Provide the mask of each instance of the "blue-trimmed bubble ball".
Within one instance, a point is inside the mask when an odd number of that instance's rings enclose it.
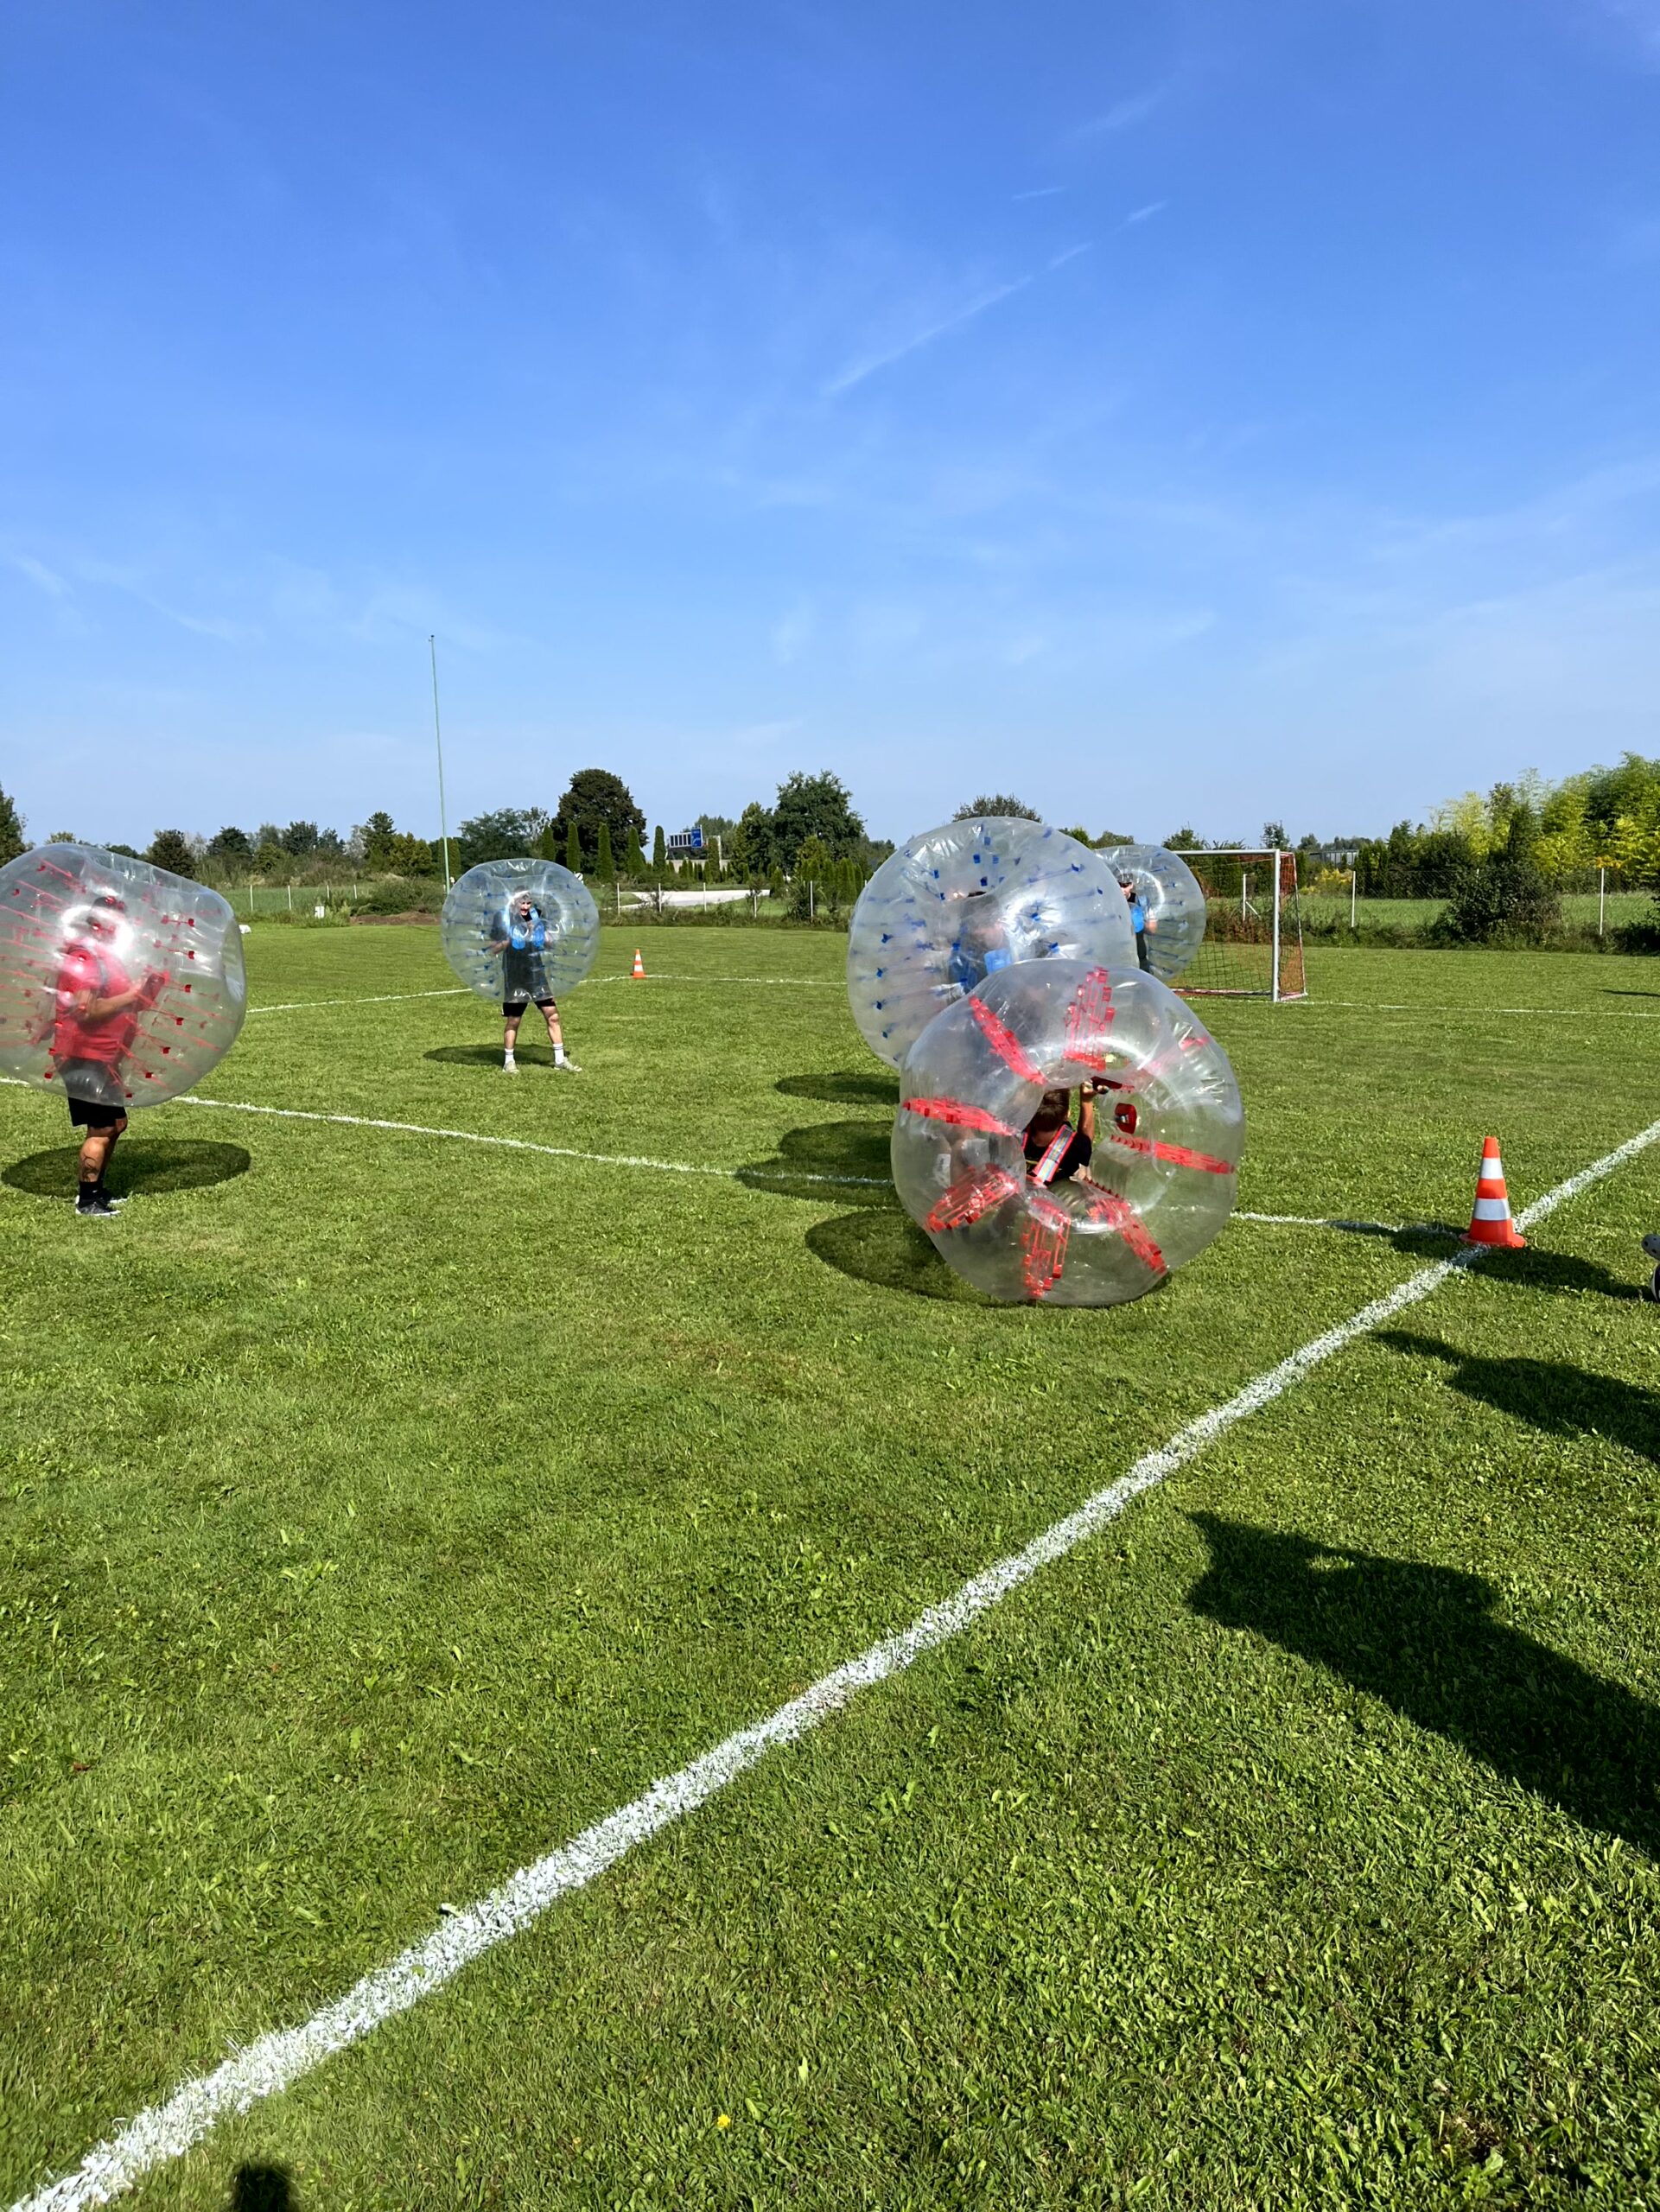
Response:
[[[1185,1002],[1156,978],[1135,969],[1052,958],[998,971],[930,1022],[905,1058],[892,1142],[892,1169],[901,1204],[957,1274],[1000,1302],[1108,1306],[1142,1296],[1204,1249],[1223,1229],[1233,1209],[1245,1127],[1238,1087],[1225,1053]]]
[[[442,945],[447,961],[461,982],[485,998],[500,1001],[554,998],[581,983],[593,966],[599,946],[599,914],[595,901],[580,878],[557,862],[526,857],[484,861],[465,871],[447,893],[441,920]]]
[[[1191,965],[1205,937],[1207,914],[1205,893],[1196,876],[1180,856],[1161,846],[1128,845],[1103,850],[1102,857],[1119,883],[1128,907],[1139,908],[1146,924],[1136,949],[1140,965],[1170,984]]]
[[[44,1090],[127,1110],[162,1103],[189,1090],[216,1066],[239,1035],[245,1011],[246,987],[240,925],[219,893],[137,859],[64,842],[29,851],[0,870],[0,1071]]]
[[[887,859],[864,887],[850,920],[847,973],[851,1011],[863,1037],[877,1056],[896,1066],[932,1019],[993,974],[1012,964],[1041,959],[1084,960],[1113,966],[1135,963],[1126,898],[1101,855],[1063,832],[1031,820],[989,817],[950,823],[913,838]]]

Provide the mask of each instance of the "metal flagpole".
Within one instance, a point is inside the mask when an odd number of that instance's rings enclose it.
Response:
[[[451,887],[451,876],[447,826],[436,650],[436,636],[429,633],[429,640],[431,665],[439,800],[445,887],[447,891]]]

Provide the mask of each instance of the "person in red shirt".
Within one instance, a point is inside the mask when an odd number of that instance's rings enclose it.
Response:
[[[54,1071],[64,1085],[72,1125],[85,1131],[79,1157],[78,1216],[93,1218],[111,1218],[119,1205],[105,1190],[105,1177],[118,1140],[127,1128],[123,1067],[137,1034],[139,1014],[155,1002],[165,977],[149,974],[135,985],[117,955],[123,900],[111,893],[96,898],[65,950],[56,985],[52,1047]]]

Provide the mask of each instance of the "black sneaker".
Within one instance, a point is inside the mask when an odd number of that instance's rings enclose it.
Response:
[[[75,1211],[79,1218],[116,1218],[118,1208],[108,1198],[101,1195],[86,1203],[77,1201]]]
[[[1641,1240],[1642,1249],[1650,1257],[1660,1262],[1660,1232],[1646,1234]]]

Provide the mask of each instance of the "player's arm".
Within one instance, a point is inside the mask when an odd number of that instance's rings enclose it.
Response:
[[[1079,1128],[1084,1135],[1093,1144],[1096,1130],[1095,1084],[1087,1082],[1081,1087],[1080,1100]]]

